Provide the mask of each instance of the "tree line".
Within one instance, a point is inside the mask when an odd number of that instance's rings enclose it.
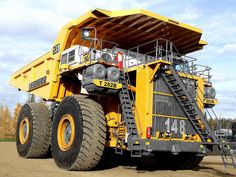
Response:
[[[13,116],[11,115],[10,110],[7,105],[0,105],[0,139],[15,139],[15,133],[16,125],[19,114],[22,107],[22,105],[18,103],[17,103],[16,107],[15,107]]]
[[[0,105],[0,139],[14,139],[15,137],[15,131],[18,117],[20,113],[22,106],[21,104],[17,103],[14,110],[13,115],[12,115],[8,106],[4,105]],[[236,118],[234,119],[225,118],[221,118],[217,119],[212,118],[208,120],[210,126],[213,131],[220,129],[232,129],[232,123],[235,122],[236,122]],[[26,102],[35,102],[35,96],[30,94]],[[42,98],[39,102],[43,102]]]

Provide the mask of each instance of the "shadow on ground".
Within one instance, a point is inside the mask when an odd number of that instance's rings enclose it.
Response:
[[[144,159],[140,160],[139,158],[132,158],[128,155],[127,154],[122,156],[121,155],[117,155],[111,154],[113,155],[108,155],[102,159],[102,162],[93,170],[96,171],[105,170],[114,168],[119,167],[119,166],[129,170],[136,170],[138,174],[139,173],[143,173],[148,172],[165,170],[172,171],[183,171],[187,170],[196,171],[206,172],[213,175],[213,176],[224,177],[231,177],[235,176],[235,175],[219,170],[219,169],[207,166],[207,165],[211,165],[211,163],[205,163],[205,162],[192,169],[183,169],[179,168],[174,165],[171,165],[171,162],[167,163],[162,163],[158,162],[151,158]]]
[[[118,155],[113,152],[106,152],[104,156],[102,158],[100,163],[99,164],[93,171],[100,171],[107,170],[119,167],[121,167],[128,170],[134,170],[138,173],[152,172],[155,171],[183,171],[187,170],[205,172],[206,172],[213,175],[211,176],[226,177],[231,177],[235,176],[235,175],[225,172],[221,170],[217,169],[217,167],[209,167],[209,165],[222,165],[222,164],[214,162],[202,162],[201,164],[194,168],[190,169],[186,169],[178,168],[182,166],[180,165],[179,164],[177,168],[175,163],[174,165],[172,161],[167,158],[162,159],[162,161],[158,161],[158,160],[152,157],[144,158],[131,158],[129,153],[126,153],[126,152],[122,155]],[[49,152],[45,158],[52,158],[50,151]]]

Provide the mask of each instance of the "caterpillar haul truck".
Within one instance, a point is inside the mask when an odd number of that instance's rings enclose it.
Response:
[[[184,168],[193,168],[199,164],[206,153],[212,150],[213,145],[217,144],[217,140],[209,126],[206,117],[207,110],[212,108],[218,102],[215,96],[215,91],[210,80],[210,68],[196,64],[196,59],[187,55],[192,52],[200,50],[208,43],[200,39],[203,33],[200,29],[160,15],[144,10],[109,11],[100,9],[96,9],[85,14],[62,27],[50,51],[14,73],[11,78],[10,84],[22,90],[38,96],[51,103],[51,109],[41,103],[27,103],[22,107],[17,124],[16,137],[17,150],[20,156],[27,158],[44,157],[50,148],[56,164],[60,167],[67,170],[89,170],[95,168],[100,161],[105,148],[112,149],[117,154],[130,153],[130,157],[141,158],[155,158],[162,164],[165,160],[170,165],[174,165]]]

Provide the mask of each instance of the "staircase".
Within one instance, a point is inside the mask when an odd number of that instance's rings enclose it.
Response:
[[[235,150],[232,150],[229,144],[229,143],[224,140],[221,140],[220,144],[218,145],[218,149],[219,148],[222,160],[225,167],[232,167],[236,168],[236,154]]]
[[[161,72],[162,76],[169,88],[170,89],[180,105],[192,125],[201,138],[203,142],[203,144],[208,144],[214,143],[218,142],[214,134],[210,128],[208,122],[199,108],[195,99],[191,96],[182,80],[178,74],[175,68],[171,65],[166,65],[164,69],[165,71],[169,71],[172,73]]]
[[[225,167],[231,167],[236,168],[236,151],[231,149],[231,148],[229,144],[230,143],[225,140],[220,139],[216,137],[209,126],[209,125],[204,115],[199,108],[193,96],[188,92],[186,87],[175,68],[171,65],[166,65],[164,69],[164,71],[170,71],[170,73],[162,72],[162,76],[165,81],[185,113],[192,125],[196,131],[200,136],[203,142],[203,144],[217,144],[223,163]],[[212,110],[215,116],[216,117],[217,117],[213,110]],[[207,111],[209,115],[211,114]],[[208,141],[210,140],[211,142]]]
[[[122,88],[119,93],[119,97],[121,105],[122,112],[122,116],[126,125],[128,134],[128,138],[131,137],[138,137],[138,135],[135,121],[132,109],[132,105],[129,92],[128,87],[127,81],[128,79],[124,71],[121,71],[120,77],[121,85],[122,83]]]

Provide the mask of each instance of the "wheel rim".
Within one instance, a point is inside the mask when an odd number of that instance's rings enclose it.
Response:
[[[19,135],[19,139],[21,144],[25,144],[27,141],[29,137],[29,126],[30,128],[29,123],[29,119],[26,117],[25,117],[21,120],[20,124]]]
[[[62,151],[67,151],[73,143],[74,142],[75,128],[75,124],[73,118],[70,114],[65,114],[61,119],[59,122],[57,133],[57,139],[59,147]]]

